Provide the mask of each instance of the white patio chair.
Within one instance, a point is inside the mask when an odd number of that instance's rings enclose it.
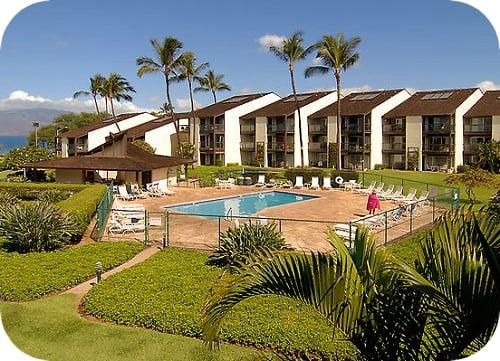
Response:
[[[327,176],[326,176],[324,177],[323,178],[323,189],[326,190],[330,190],[332,189],[331,182],[331,177]]]
[[[254,185],[257,187],[265,187],[266,184],[265,179],[265,175],[263,174],[259,174],[258,176],[258,180],[256,184]]]
[[[315,190],[320,189],[319,181],[319,177],[315,176],[314,175],[311,179],[311,182],[310,189],[314,189]]]
[[[128,193],[125,185],[121,185],[117,187],[119,188],[118,189],[119,195],[118,193],[117,198],[123,200],[128,201],[133,200],[136,198],[132,195],[131,195]]]
[[[304,187],[303,178],[303,176],[296,176],[296,178],[294,188],[296,189],[300,189]]]
[[[385,199],[389,199],[395,201],[400,200],[403,196],[403,187],[399,185],[390,197],[383,198]]]
[[[392,184],[388,186],[388,188],[384,191],[380,192],[380,194],[378,194],[378,197],[382,199],[386,199],[386,197],[390,197],[392,195],[395,186]]]
[[[367,193],[371,193],[375,187],[376,183],[376,181],[372,181],[368,187],[369,188],[363,188],[355,189],[354,191],[361,194]]]

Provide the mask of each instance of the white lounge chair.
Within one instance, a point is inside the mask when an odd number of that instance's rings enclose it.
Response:
[[[387,189],[379,194],[378,193],[378,197],[382,199],[386,199],[386,197],[390,197],[393,193],[395,187],[392,183],[391,185],[389,185]]]
[[[169,189],[166,183],[167,182],[158,182],[156,186],[159,191],[162,195],[165,195],[172,196],[176,194],[174,190]]]
[[[131,194],[138,199],[144,199],[148,198],[148,194],[142,191],[138,184],[131,184]]]
[[[294,187],[295,189],[299,189],[304,187],[303,178],[303,176],[296,176],[295,184]]]
[[[129,194],[127,190],[125,185],[122,185],[118,186],[118,193],[117,198],[123,200],[127,201],[134,200],[135,198],[134,196]]]
[[[384,184],[385,186],[384,182],[380,182],[379,184],[373,191],[377,193],[378,195],[378,193],[382,193],[384,190]]]
[[[332,189],[331,182],[331,177],[327,176],[326,176],[324,177],[323,178],[323,189],[326,190],[330,190]]]
[[[403,187],[399,185],[390,197],[383,198],[385,199],[396,200],[400,200],[403,196]]]
[[[258,176],[258,180],[256,184],[254,185],[257,187],[265,187],[266,184],[265,179],[265,175],[263,174],[259,174]]]
[[[311,179],[311,182],[310,189],[316,189],[314,190],[320,189],[319,181],[319,177],[315,176],[314,175]]]
[[[293,183],[289,180],[287,180],[287,181],[281,184],[281,188],[289,189],[293,187]]]
[[[144,223],[140,221],[135,223],[121,221],[117,219],[110,219],[108,223],[108,233],[112,235],[123,234],[130,232],[135,235],[137,231],[138,232],[143,233],[145,229]]]
[[[429,191],[425,191],[421,193],[420,197],[418,197],[415,201],[418,205],[422,207],[430,204],[430,201],[428,200],[429,196]]]
[[[411,188],[409,192],[406,196],[402,196],[396,199],[392,199],[396,202],[402,202],[406,203],[411,202],[415,200],[416,192],[418,191],[414,188]]]
[[[368,187],[367,189],[363,188],[355,189],[354,191],[361,194],[367,193],[371,193],[375,187],[376,183],[376,181],[372,181]]]

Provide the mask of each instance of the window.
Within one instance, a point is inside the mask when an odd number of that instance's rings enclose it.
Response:
[[[441,92],[437,93],[432,93],[424,95],[421,99],[424,100],[431,100],[448,99],[452,94],[453,96],[453,92]]]
[[[380,93],[370,93],[368,94],[360,94],[356,95],[349,100],[351,101],[370,100],[371,100],[377,97]]]
[[[299,102],[309,98],[312,95],[297,95],[297,101],[299,101]],[[292,96],[290,96],[290,97],[282,101],[285,102],[290,102],[295,101],[294,97]]]
[[[222,102],[223,103],[233,103],[240,102],[248,98],[250,96],[248,95],[244,95],[240,96],[236,96],[228,99]]]

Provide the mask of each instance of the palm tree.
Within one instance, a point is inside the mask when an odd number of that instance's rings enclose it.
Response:
[[[122,100],[128,101],[132,101],[132,96],[128,93],[135,93],[135,90],[126,79],[119,74],[115,73],[111,73],[105,82],[104,88],[104,92],[107,98],[109,99],[111,107],[113,117],[116,117],[113,100],[120,102]]]
[[[176,70],[180,65],[182,61],[183,55],[181,52],[183,45],[178,39],[171,37],[165,37],[161,44],[156,38],[151,39],[151,44],[155,51],[156,59],[149,57],[139,57],[136,62],[139,67],[136,74],[140,77],[146,74],[155,73],[162,73],[164,77],[166,89],[166,99],[170,115],[174,121],[174,125],[176,130],[177,144],[180,145],[179,126],[178,121],[173,110],[173,104],[171,100],[170,87],[171,78],[176,76]]]
[[[88,91],[83,90],[75,92],[73,96],[75,99],[79,97],[86,96],[92,96],[95,106],[97,114],[100,113],[97,101],[97,96],[100,95],[102,96],[102,92],[103,86],[105,82],[105,77],[100,74],[96,74],[95,76],[90,78],[90,87]],[[106,110],[107,113],[107,107]]]
[[[341,127],[342,123],[341,114],[340,96],[341,92],[341,74],[356,63],[359,59],[359,54],[355,51],[361,41],[361,37],[354,37],[347,40],[342,32],[334,36],[330,35],[325,35],[320,42],[315,45],[317,52],[316,58],[320,60],[322,65],[308,67],[305,71],[306,78],[317,74],[326,74],[332,71],[336,81],[337,91],[337,137],[338,169],[342,169],[341,136]]]
[[[175,81],[182,81],[187,80],[190,99],[191,110],[190,121],[190,129],[192,129],[194,129],[194,111],[193,88],[193,81],[195,80],[199,82],[201,78],[201,72],[209,66],[209,62],[202,63],[198,65],[196,62],[196,55],[192,52],[185,52],[183,56],[177,69],[177,76],[172,79]],[[193,145],[195,142],[195,135],[193,130],[192,135],[190,140]]]
[[[298,61],[305,60],[314,48],[310,47],[304,48],[303,41],[304,43],[303,32],[297,31],[289,37],[284,39],[280,45],[281,46],[270,46],[270,51],[277,57],[284,62],[286,62],[289,70],[291,83],[296,109],[298,113],[299,131],[300,152],[301,158],[301,166],[304,167],[304,154],[302,134],[302,126],[301,115],[297,95],[294,75],[295,65]],[[285,167],[287,164],[286,156],[287,144],[286,137],[287,120],[285,116]]]
[[[209,70],[205,75],[205,76],[198,79],[199,86],[194,89],[194,92],[211,92],[213,96],[214,103],[217,103],[216,92],[219,91],[230,91],[231,89],[229,85],[223,81],[224,74],[216,74],[213,70]]]

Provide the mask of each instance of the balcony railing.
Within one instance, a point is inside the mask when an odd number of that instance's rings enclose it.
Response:
[[[491,125],[464,125],[464,133],[491,133],[492,129]]]
[[[424,147],[423,146],[425,152],[431,152],[446,153],[453,152],[454,150],[454,145],[452,144],[425,144]]]
[[[268,133],[284,132],[285,130],[285,128],[283,124],[271,124],[273,125],[268,125],[267,129]],[[294,125],[288,124],[287,127],[287,132],[294,132]]]
[[[285,149],[285,143],[279,142],[275,142],[273,143],[269,143],[268,145],[268,149],[274,151],[284,151]],[[286,150],[287,148],[287,152],[294,151],[294,144],[292,143],[287,143]]]
[[[255,132],[255,126],[253,125],[241,125],[240,129],[242,133],[251,133]]]
[[[308,128],[310,134],[311,133],[326,133],[327,131],[327,127],[323,124],[310,124]]]
[[[353,152],[363,152],[363,145],[361,144],[356,144],[342,143],[342,151]],[[367,151],[369,152],[371,148],[371,145],[369,144],[365,144],[365,151]]]
[[[477,144],[464,144],[464,151],[470,153],[475,153],[479,147],[480,144],[476,143]]]
[[[240,149],[242,150],[251,151],[255,150],[255,143],[253,142],[241,142],[240,145]]]
[[[405,144],[403,143],[384,143],[383,146],[383,150],[386,151],[405,151]]]
[[[404,125],[400,124],[385,124],[387,125],[383,125],[383,132],[386,133],[405,133],[406,130]]]
[[[68,147],[68,155],[73,155],[77,153],[87,152],[88,150],[88,144],[69,144]]]
[[[310,142],[309,145],[309,150],[312,151],[321,152],[325,152],[327,148],[327,144],[323,142]]]
[[[444,133],[451,133],[449,132],[453,129],[452,127],[449,123],[435,124],[425,124],[424,122],[423,128],[423,132],[427,132]]]
[[[200,127],[200,131],[201,133],[220,132],[224,132],[224,125],[222,124],[201,124]]]
[[[346,132],[355,133],[363,133],[363,128],[362,124],[358,124],[344,124],[342,128],[342,131]],[[370,132],[371,130],[371,124],[367,123],[366,125],[365,123],[365,132]]]

